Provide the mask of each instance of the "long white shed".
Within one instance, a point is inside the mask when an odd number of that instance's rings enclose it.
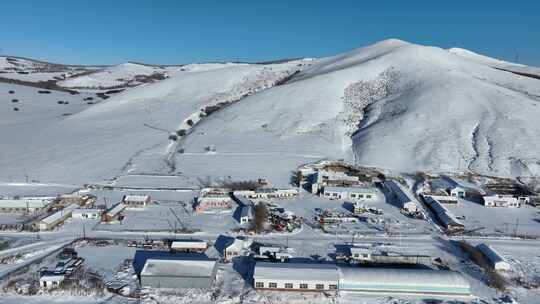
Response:
[[[416,294],[428,294],[444,296],[471,296],[470,283],[458,272],[450,271],[418,269],[366,268],[368,267],[339,267],[340,276],[339,283],[339,290],[342,291],[372,293],[381,294],[385,293]]]
[[[486,244],[482,243],[476,246],[476,247],[488,260],[492,268],[499,271],[506,271],[510,270],[510,265],[506,260],[506,259],[499,254],[495,249]]]

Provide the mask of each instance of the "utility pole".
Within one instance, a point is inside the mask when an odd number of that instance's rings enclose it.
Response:
[[[519,222],[519,218],[516,218],[516,222],[514,232],[514,237],[517,237]]]

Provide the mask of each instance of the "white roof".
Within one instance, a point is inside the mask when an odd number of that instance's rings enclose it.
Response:
[[[125,205],[121,203],[118,203],[107,211],[108,215],[113,217],[115,216],[123,210],[125,209]]]
[[[187,259],[183,260],[179,259],[170,260],[164,259],[148,259],[145,264],[141,272],[141,276],[161,276],[184,277],[211,277],[215,266],[217,261],[208,259],[209,260]]]
[[[337,192],[352,192],[359,193],[357,192],[365,193],[376,194],[377,190],[371,187],[344,187],[334,186],[328,187],[324,187],[324,191]]]
[[[452,271],[417,269],[368,268],[364,267],[339,267],[340,277],[340,289],[347,290],[391,291],[404,292],[435,293],[442,293],[449,294],[451,293],[470,294],[470,284],[460,273]]]
[[[47,224],[51,224],[55,222],[64,217],[67,217],[71,215],[73,210],[79,207],[75,204],[72,204],[68,206],[61,210],[59,210],[52,214],[42,219],[41,222],[43,222]]]
[[[372,251],[367,248],[357,247],[350,247],[349,249],[351,253],[352,254],[359,253],[363,254],[362,253],[366,254],[364,253],[370,254],[371,252]]]
[[[0,202],[0,208],[42,208],[46,206],[51,202],[50,200],[32,199],[1,199]]]
[[[95,214],[99,214],[103,212],[103,210],[101,209],[89,209],[91,208],[86,209],[82,208],[80,208],[73,210],[72,214],[88,214],[90,213]]]
[[[65,276],[61,274],[47,274],[40,277],[40,281],[61,281],[65,279]]]
[[[124,201],[145,202],[151,198],[147,195],[126,195],[123,200]]]
[[[253,276],[255,280],[273,279],[278,280],[290,280],[313,281],[325,281],[338,282],[339,276],[336,264],[306,263],[276,263],[258,262],[255,266],[254,274]]]
[[[171,249],[189,249],[193,248],[200,249],[205,249],[209,246],[208,245],[206,241],[198,240],[182,240],[178,241],[173,241],[171,244]]]
[[[251,244],[252,242],[249,240],[244,240],[236,238],[235,238],[232,243],[231,243],[226,246],[226,250],[240,250],[248,248]]]

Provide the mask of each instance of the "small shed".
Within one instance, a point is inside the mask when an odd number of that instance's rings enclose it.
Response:
[[[495,270],[500,271],[506,271],[510,270],[510,265],[506,260],[506,259],[499,254],[496,250],[488,245],[486,244],[482,243],[476,246],[476,247],[486,258],[489,262],[491,267]]]

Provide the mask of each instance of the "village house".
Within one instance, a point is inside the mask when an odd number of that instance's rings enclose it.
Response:
[[[44,271],[46,272],[42,272],[39,280],[39,284],[42,289],[49,289],[57,287],[65,280],[65,275],[63,274],[58,274],[53,271]]]
[[[354,176],[350,176],[342,172],[334,172],[319,170],[312,175],[311,180],[311,193],[317,194],[325,187],[329,186],[351,187],[360,185],[359,177]]]
[[[79,208],[72,211],[72,218],[77,219],[100,219],[103,212],[103,210],[101,209],[91,209]]]
[[[250,247],[252,243],[252,241],[244,239],[234,238],[230,243],[225,245],[223,250],[223,254],[224,260],[229,261],[230,261],[234,258],[241,256],[245,256],[249,255],[250,251]]]
[[[64,194],[59,196],[59,203],[63,205],[76,204],[81,205],[79,206],[84,206],[90,203],[91,202],[95,201],[95,197],[90,195],[81,195],[77,193],[73,193],[69,194]]]
[[[146,207],[151,201],[151,197],[148,195],[143,195],[131,194],[129,195],[124,195],[122,201],[123,204],[128,208],[137,208]]]
[[[42,210],[52,202],[49,200],[25,199],[0,199],[0,212],[5,213],[35,213]]]
[[[325,186],[322,193],[323,197],[330,199],[348,200],[359,201],[376,201],[378,197],[376,189],[367,187],[335,187]]]
[[[53,228],[62,223],[67,219],[71,217],[72,213],[79,205],[72,204],[45,217],[37,222],[37,228],[41,231],[51,230]]]
[[[467,192],[465,188],[459,186],[455,186],[455,187],[449,189],[448,192],[450,195],[450,196],[458,198],[465,198],[467,194]]]
[[[507,194],[492,194],[483,196],[484,206],[489,207],[498,207],[517,208],[521,207],[522,203],[528,203],[528,197],[517,197],[513,195]]]

